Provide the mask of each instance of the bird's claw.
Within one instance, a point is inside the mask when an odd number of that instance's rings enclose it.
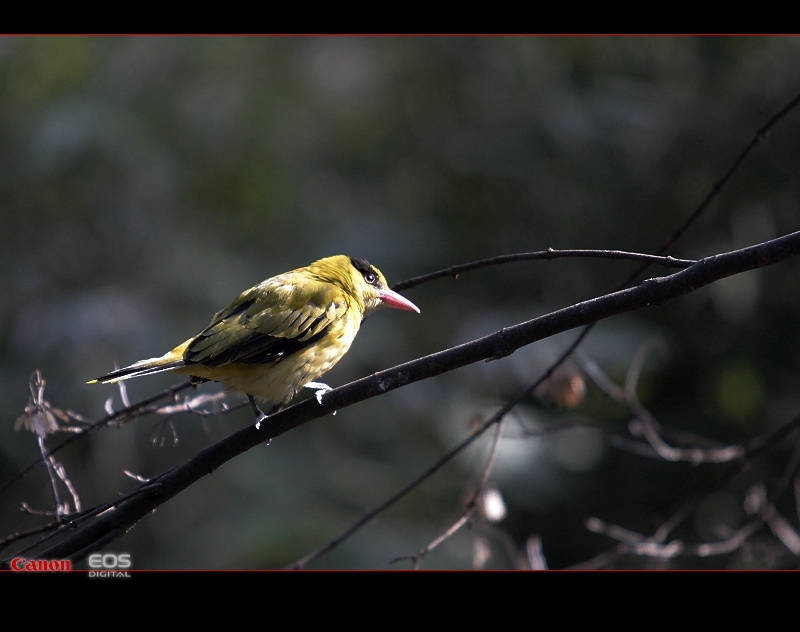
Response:
[[[266,421],[267,417],[266,413],[261,412],[261,413],[256,420],[255,424],[256,430],[259,430],[262,422]]]
[[[319,404],[322,405],[322,399],[323,395],[334,389],[325,383],[319,382],[308,382],[305,386],[305,388],[316,389],[315,396]]]
[[[323,404],[322,399],[325,394],[334,389],[328,385],[324,383],[318,382],[310,382],[305,385],[306,388],[317,389],[315,393],[315,398],[321,406]],[[333,411],[332,414],[335,415],[337,411]]]

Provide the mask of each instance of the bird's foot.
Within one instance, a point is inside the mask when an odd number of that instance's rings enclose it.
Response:
[[[252,407],[255,417],[255,427],[259,431],[261,423],[265,421],[268,417],[267,413],[261,410],[256,403],[254,398],[248,394],[247,397]],[[270,410],[270,414],[274,412],[279,409],[279,406],[275,406],[274,408]]]
[[[305,388],[316,389],[315,396],[319,404],[322,405],[322,398],[324,394],[334,389],[325,383],[317,382],[308,382],[305,386]]]
[[[305,384],[305,388],[316,389],[315,396],[319,404],[322,405],[322,399],[325,394],[334,389],[328,385],[324,383],[318,382],[310,382]],[[333,411],[332,414],[335,415],[337,411]]]

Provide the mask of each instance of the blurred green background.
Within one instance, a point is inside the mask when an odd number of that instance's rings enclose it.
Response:
[[[96,420],[115,388],[84,383],[114,367],[162,353],[202,329],[215,311],[259,280],[340,252],[368,258],[393,282],[448,266],[500,254],[554,248],[614,248],[651,253],[698,205],[765,121],[799,91],[800,42],[797,38],[599,37],[7,37],[0,39],[0,356],[0,483],[39,457],[34,435],[12,430],[27,401],[29,375],[41,368],[49,402]],[[572,332],[492,363],[476,365],[387,394],[306,425],[236,459],[173,499],[103,551],[131,552],[134,569],[279,568],[322,545],[414,478],[467,434],[476,414],[486,415],[531,383],[577,333]],[[731,443],[768,432],[798,414],[798,264],[794,261],[727,280],[670,304],[611,319],[592,333],[583,350],[619,381],[642,343],[657,338],[663,350],[649,354],[639,393],[663,425]],[[584,529],[589,515],[648,533],[680,502],[727,467],[663,463],[617,449],[603,430],[574,430],[523,441],[511,424],[492,477],[509,510],[504,521],[461,531],[424,560],[422,568],[471,568],[481,545],[491,551],[486,568],[512,568],[529,535],[539,534],[549,567],[565,568],[611,547],[613,541]],[[614,289],[636,264],[590,259],[512,264],[437,281],[405,292],[423,313],[381,312],[367,321],[346,358],[324,380],[334,386]],[[799,229],[800,113],[794,111],[758,148],[704,216],[668,254],[699,258]],[[250,422],[245,409],[217,418],[174,417],[178,445],[161,419],[152,417],[92,435],[58,454],[87,508],[135,487],[122,470],[153,477]],[[313,568],[409,568],[388,560],[420,549],[458,518],[465,495],[480,474],[489,448],[485,438]],[[788,445],[759,460],[723,490],[709,497],[675,535],[691,542],[715,540],[745,522],[741,498],[756,481],[773,487],[789,456]],[[631,416],[588,383],[584,404],[566,412],[532,400],[516,417],[538,428],[555,421],[593,422],[610,431],[624,429]],[[0,496],[0,536],[41,525],[43,519],[18,512],[20,501],[45,510],[53,502],[41,467]],[[797,564],[766,531],[729,556],[670,561],[676,567],[771,567]],[[180,380],[158,375],[128,383],[131,400],[144,398]],[[797,513],[790,496],[775,500],[797,527]],[[656,562],[627,558],[617,565],[648,568]]]

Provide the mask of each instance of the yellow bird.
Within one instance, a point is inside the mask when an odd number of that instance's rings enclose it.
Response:
[[[272,277],[245,291],[229,305],[217,313],[203,331],[160,357],[143,360],[90,381],[89,383],[110,383],[163,371],[185,374],[201,381],[212,380],[222,383],[227,390],[243,392],[253,406],[257,428],[267,415],[256,405],[255,398],[266,401],[273,412],[291,400],[302,387],[315,388],[318,402],[330,387],[314,381],[333,367],[349,349],[365,317],[383,306],[420,313],[414,304],[389,288],[382,273],[364,259],[341,255],[318,260],[307,266]]]

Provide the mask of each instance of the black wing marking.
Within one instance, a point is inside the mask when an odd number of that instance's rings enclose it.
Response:
[[[325,313],[302,324],[301,334],[293,337],[271,335],[248,325],[248,310],[254,305],[255,300],[243,302],[230,311],[220,312],[212,323],[191,342],[184,353],[184,360],[187,365],[198,364],[211,368],[217,367],[232,363],[238,363],[254,365],[275,362],[290,356],[319,341],[329,332],[330,324],[324,326],[310,337],[306,335],[329,320]],[[290,315],[284,323],[290,325],[302,316]]]
[[[236,362],[244,364],[262,364],[280,360],[293,354],[317,342],[328,334],[329,325],[310,338],[301,341],[297,338],[280,338],[262,333],[254,332],[246,339],[218,353],[210,355],[193,354],[192,345],[187,348],[184,358],[187,364],[201,364],[210,368],[215,368],[227,364]]]

